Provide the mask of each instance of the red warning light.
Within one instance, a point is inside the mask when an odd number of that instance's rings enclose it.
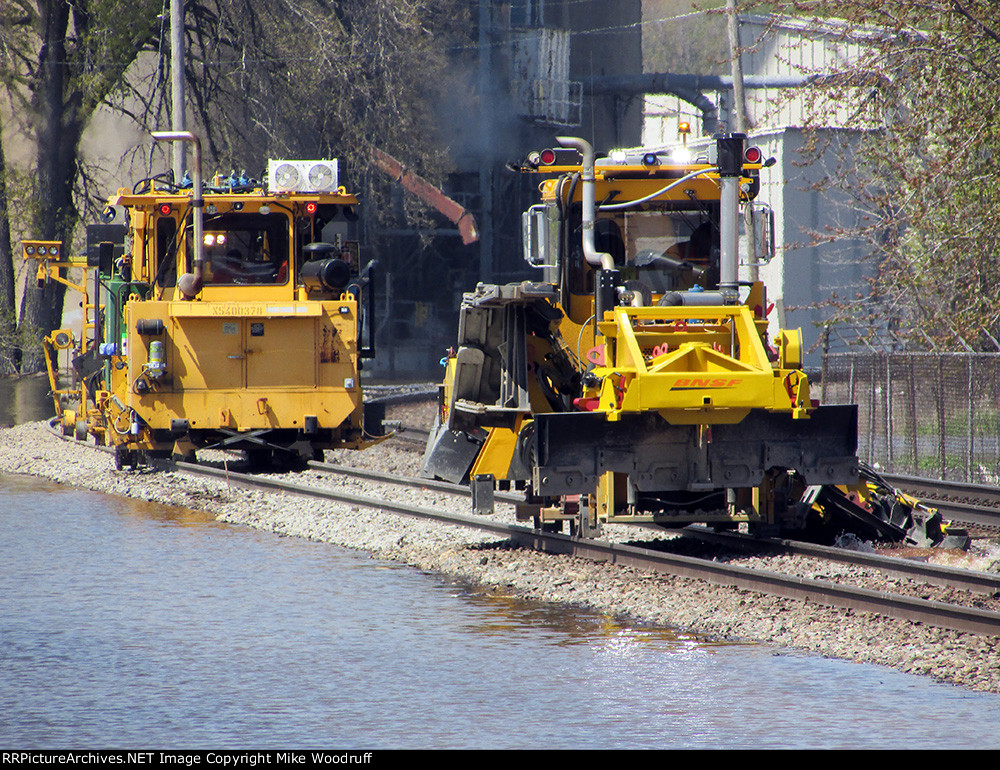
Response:
[[[556,152],[552,149],[546,149],[541,151],[540,156],[540,163],[543,165],[552,165],[556,160]]]
[[[306,213],[310,215],[315,214],[317,207],[317,203],[311,201],[306,203],[305,207]]]
[[[168,216],[172,211],[172,207],[169,203],[160,204],[159,209],[161,216]]]
[[[751,146],[746,149],[744,155],[746,163],[757,164],[763,162],[763,153],[759,147]]]

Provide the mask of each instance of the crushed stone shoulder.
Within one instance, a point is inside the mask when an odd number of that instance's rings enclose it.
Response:
[[[173,472],[116,471],[112,456],[87,444],[64,441],[50,431],[44,421],[0,429],[0,473],[29,475],[96,491],[206,511],[219,520],[277,533],[325,542],[448,575],[489,592],[499,592],[539,601],[563,603],[612,615],[637,623],[669,627],[718,639],[761,643],[805,650],[840,659],[877,664],[980,691],[1000,692],[1000,639],[950,631],[848,610],[836,609],[607,564],[526,551],[484,533],[334,503],[226,485],[224,480],[196,478]],[[389,473],[401,473],[411,461],[387,443],[360,453],[338,453],[334,461],[348,460]]]

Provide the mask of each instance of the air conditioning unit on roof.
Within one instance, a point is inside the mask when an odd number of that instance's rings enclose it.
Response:
[[[272,160],[268,161],[268,189],[273,192],[333,192],[339,187],[338,160]]]

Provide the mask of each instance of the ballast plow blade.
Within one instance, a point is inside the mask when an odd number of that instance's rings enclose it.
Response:
[[[752,412],[737,424],[699,425],[671,425],[654,411],[624,416],[610,422],[602,412],[535,414],[535,455],[534,484],[538,495],[581,494],[594,487],[601,475],[609,472],[627,474],[637,491],[671,491],[758,486],[768,470],[776,468],[796,471],[810,484],[851,484],[857,481],[856,437],[857,409],[852,405],[818,407],[808,420],[798,420],[786,413]]]

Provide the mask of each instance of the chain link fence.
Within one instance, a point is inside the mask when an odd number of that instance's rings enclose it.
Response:
[[[995,484],[1000,480],[1000,353],[904,353],[870,352],[862,353],[833,353],[824,355],[821,394],[823,403],[858,403],[858,458],[887,472],[959,481]]]

